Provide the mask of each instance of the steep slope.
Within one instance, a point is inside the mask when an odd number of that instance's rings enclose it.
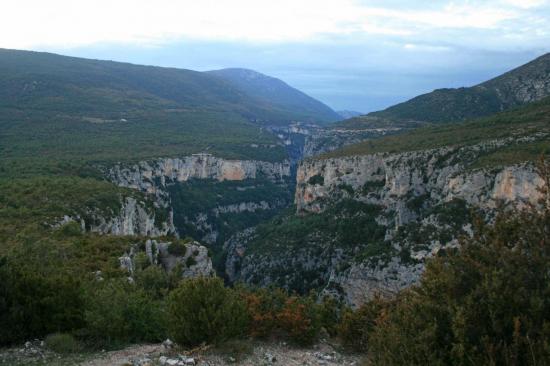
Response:
[[[285,146],[276,136],[257,122],[287,123],[298,116],[291,111],[275,108],[269,103],[249,96],[218,77],[200,72],[76,58],[36,52],[0,50],[0,237],[5,246],[16,247],[22,237],[16,234],[22,231],[42,237],[54,236],[55,231],[68,225],[87,234],[152,237],[173,236],[191,236],[213,245],[235,231],[257,224],[290,204],[293,184]],[[17,199],[9,197],[18,186]]]
[[[394,106],[382,111],[370,113],[369,116],[385,118],[395,120],[411,120],[438,123],[454,122],[479,117],[486,116],[538,100],[550,95],[550,54],[546,54],[530,62],[493,79],[472,87],[453,89],[439,89],[427,94],[421,95],[403,103]]]
[[[550,97],[528,106],[492,117],[459,124],[419,129],[399,135],[380,138],[302,162],[298,168],[295,202],[297,209],[230,240],[226,244],[229,253],[225,271],[232,280],[262,285],[275,284],[306,293],[313,289],[338,296],[353,305],[359,305],[377,293],[392,293],[416,282],[423,270],[425,259],[456,246],[458,237],[472,235],[472,226],[476,215],[490,221],[502,204],[522,209],[527,203],[536,205],[542,194],[539,189],[543,183],[534,163],[541,154],[550,148]]]
[[[270,107],[248,96],[219,78],[195,71],[135,65],[115,62],[83,59],[36,52],[0,50],[0,168],[13,174],[41,170],[56,170],[60,164],[111,162],[168,156],[180,156],[200,152],[209,152],[226,158],[280,161],[286,158],[285,151],[275,136],[250,121],[280,118],[270,113]]]
[[[261,100],[266,103],[270,103],[281,110],[286,110],[289,116],[294,115],[293,119],[297,121],[321,123],[333,122],[341,119],[341,116],[323,103],[290,86],[281,80],[257,72],[252,70],[236,68],[228,68],[219,70],[209,71],[208,74],[213,75],[227,81],[247,95]]]

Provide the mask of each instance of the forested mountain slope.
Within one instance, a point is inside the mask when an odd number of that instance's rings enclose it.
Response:
[[[250,96],[271,104],[278,108],[292,112],[296,121],[323,123],[338,121],[342,118],[339,114],[326,105],[298,90],[290,86],[283,81],[248,69],[232,68],[216,70],[207,72],[229,82],[236,88]]]
[[[406,127],[426,123],[445,123],[465,121],[469,119],[487,116],[521,106],[528,103],[540,100],[550,95],[550,54],[545,54],[528,63],[492,79],[471,87],[437,89],[432,92],[415,97],[403,103],[398,104],[381,111],[373,112],[363,116],[355,117],[337,124],[343,128],[387,127]]]

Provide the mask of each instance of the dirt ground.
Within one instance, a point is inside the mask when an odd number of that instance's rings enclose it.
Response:
[[[123,349],[114,351],[67,355],[59,355],[44,349],[39,340],[23,346],[9,349],[0,350],[0,365],[40,365],[61,366],[70,365],[93,366],[184,366],[188,365],[203,366],[217,366],[234,365],[253,366],[282,365],[286,366],[303,365],[338,365],[359,366],[363,365],[361,357],[357,355],[349,354],[338,351],[339,347],[328,341],[322,341],[310,347],[304,348],[295,347],[282,342],[235,341],[216,348],[208,347],[200,347],[194,350],[182,349],[168,345],[159,344],[134,345]]]

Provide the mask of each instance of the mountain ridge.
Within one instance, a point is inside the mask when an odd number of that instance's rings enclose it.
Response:
[[[303,116],[303,122],[313,122],[322,123],[333,122],[342,119],[340,115],[329,107],[321,102],[311,97],[281,80],[250,69],[242,68],[225,68],[225,69],[206,71],[207,74],[214,75],[230,83],[244,93],[264,101],[268,101],[281,108],[289,110],[295,110],[296,113]],[[298,112],[297,108],[303,111]]]
[[[483,117],[515,108],[528,103],[540,100],[550,94],[550,53],[546,53],[525,64],[519,66],[496,77],[470,87],[436,89],[432,92],[419,95],[409,100],[381,110],[340,122],[342,125],[378,127],[391,125],[401,127],[405,127],[412,124],[447,123],[459,122],[474,118]]]

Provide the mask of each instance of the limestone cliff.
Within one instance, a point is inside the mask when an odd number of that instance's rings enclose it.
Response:
[[[290,175],[290,164],[286,162],[273,163],[261,161],[241,160],[228,160],[216,157],[209,154],[194,154],[194,155],[181,158],[163,158],[150,161],[143,161],[133,165],[117,164],[108,171],[108,178],[120,186],[132,188],[145,192],[155,194],[169,182],[185,182],[191,179],[204,179],[239,181],[247,179],[254,179],[262,176],[274,181],[279,181]]]
[[[295,201],[298,211],[320,212],[326,204],[343,196],[350,196],[359,200],[382,205],[387,208],[396,210],[398,225],[402,225],[413,217],[403,210],[402,204],[415,197],[421,196],[432,203],[447,202],[455,198],[462,199],[469,204],[487,208],[495,208],[499,201],[509,202],[519,205],[536,202],[541,197],[537,189],[542,183],[542,179],[535,173],[532,164],[523,164],[485,169],[473,169],[469,166],[481,156],[504,146],[534,141],[537,137],[525,137],[520,139],[511,139],[496,140],[465,147],[447,147],[436,149],[392,154],[386,153],[321,160],[306,160],[298,168]]]
[[[134,235],[154,237],[162,236],[175,233],[175,228],[171,216],[166,217],[165,221],[160,222],[155,216],[154,210],[148,209],[143,202],[138,202],[134,197],[126,197],[123,202],[119,214],[109,218],[101,216],[92,217],[93,219],[89,224],[89,231],[103,234],[120,235]]]
[[[120,198],[119,210],[115,211],[105,212],[97,208],[91,209],[87,209],[81,212],[66,215],[52,226],[57,227],[72,222],[76,222],[81,225],[82,230],[95,233],[120,236],[131,235],[155,237],[174,234],[176,231],[170,214],[160,217],[157,215],[164,210],[155,210],[152,204],[148,204],[135,198],[130,196]]]
[[[107,178],[119,186],[138,190],[153,198],[157,207],[168,210],[171,222],[181,236],[191,236],[209,244],[215,244],[225,234],[254,224],[263,217],[265,218],[291,203],[289,193],[292,189],[291,174],[291,166],[289,161],[275,162],[244,160],[229,160],[216,157],[209,154],[196,154],[180,158],[163,158],[131,164],[118,164],[106,170]]]
[[[457,238],[472,235],[472,221],[475,214],[491,221],[500,205],[521,208],[528,204],[536,205],[542,196],[539,190],[543,183],[532,163],[527,162],[501,165],[483,165],[481,158],[501,149],[534,142],[547,136],[541,133],[529,136],[499,139],[466,146],[449,146],[435,149],[395,153],[380,153],[368,155],[326,159],[311,159],[304,161],[298,166],[295,199],[297,214],[284,218],[276,225],[259,234],[252,232],[242,237],[235,237],[226,244],[229,250],[226,270],[232,279],[260,285],[274,284],[303,292],[315,289],[341,298],[351,305],[358,306],[378,292],[384,294],[393,293],[416,282],[423,271],[425,260],[443,250],[448,250],[458,244]],[[300,235],[300,231],[307,231],[307,235]],[[262,235],[270,235],[267,240]]]

